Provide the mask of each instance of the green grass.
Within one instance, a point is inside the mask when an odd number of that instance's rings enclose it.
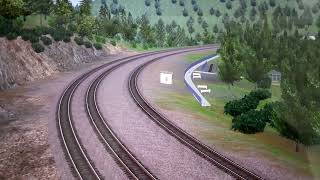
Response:
[[[246,80],[242,80],[229,89],[228,85],[221,82],[207,83],[212,92],[212,93],[206,96],[207,100],[211,103],[212,107],[201,107],[200,105],[190,93],[184,94],[177,92],[171,92],[167,94],[162,94],[161,98],[156,101],[163,109],[174,110],[194,115],[196,117],[192,120],[186,120],[198,128],[202,123],[204,128],[197,130],[204,141],[210,144],[214,144],[218,147],[226,150],[245,154],[249,151],[268,159],[272,162],[275,162],[281,164],[285,167],[287,166],[292,167],[299,173],[308,175],[312,174],[317,177],[320,177],[320,161],[318,157],[320,151],[320,147],[313,146],[308,148],[302,147],[299,153],[295,153],[294,142],[282,137],[271,127],[266,127],[264,132],[252,135],[248,135],[230,130],[232,120],[231,116],[224,115],[224,107],[225,103],[231,100],[240,98],[254,89],[254,85]],[[273,85],[271,89],[272,95],[273,97],[260,103],[259,107],[263,106],[266,102],[281,100],[281,91],[279,85]],[[195,54],[184,57],[190,62],[196,59],[200,59],[206,55],[204,54]]]
[[[193,11],[193,7],[190,0],[185,0],[185,6],[189,14],[188,18],[181,15],[184,7],[179,6],[178,0],[177,4],[172,4],[170,0],[166,0],[160,1],[160,6],[163,11],[162,16],[157,16],[153,0],[150,7],[145,6],[144,0],[135,0],[133,4],[132,1],[124,0],[119,0],[119,4],[123,5],[127,11],[131,12],[135,18],[140,17],[145,13],[149,18],[152,24],[153,23],[157,22],[160,17],[167,23],[169,23],[174,20],[183,27],[186,27],[186,22],[191,15],[195,20],[194,28],[198,31],[202,33],[201,26],[197,22],[198,15]],[[222,3],[218,0],[198,0],[198,5],[203,10],[204,14],[203,18],[209,25],[209,29],[212,33],[212,28],[216,23],[222,29],[222,15],[218,18],[215,16],[211,16],[209,12],[210,8],[218,9],[223,14],[228,13],[230,17],[234,18],[233,16],[234,12],[239,6],[239,0],[232,1],[233,8],[230,10],[227,9],[225,3]],[[297,8],[296,0],[288,0],[284,1],[275,1],[283,7],[287,5],[290,7],[295,7],[299,14],[299,16],[303,12]],[[99,11],[100,5],[101,0],[95,0],[93,4],[93,14],[97,15]],[[247,11],[245,17],[249,20],[249,14],[252,8],[249,0],[247,0]],[[303,0],[304,4],[312,7],[318,0]],[[317,28],[313,25],[309,30],[313,32],[317,32]],[[273,8],[270,7],[268,13],[269,20],[272,13]],[[313,15],[315,20],[319,15],[319,11],[317,14]],[[258,4],[267,0],[257,0]],[[111,1],[107,1],[110,8]]]
[[[26,20],[24,24],[24,28],[35,28],[33,27],[41,26],[41,24],[40,15],[36,14],[32,14],[34,15],[30,15],[26,17]],[[46,20],[43,15],[42,17],[42,25],[44,26],[48,26],[48,20],[50,19],[49,15]]]
[[[198,54],[190,54],[186,56],[185,57],[186,62],[191,63],[199,60],[203,58],[204,57],[214,54],[214,51],[209,51],[207,52],[206,52]]]

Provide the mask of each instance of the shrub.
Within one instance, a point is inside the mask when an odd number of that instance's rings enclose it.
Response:
[[[261,112],[259,111],[253,110],[251,110],[239,116],[234,118],[232,121],[232,129],[246,134],[253,134],[259,132],[263,132],[266,125],[266,122],[264,122],[262,116],[263,116]]]
[[[64,42],[67,43],[71,41],[71,38],[69,36],[65,36],[63,39]]]
[[[146,6],[150,6],[151,4],[151,0],[145,0],[145,4]]]
[[[41,42],[42,41],[44,45],[48,46],[52,44],[52,40],[48,37],[46,36],[42,36],[41,38]]]
[[[248,95],[258,99],[259,100],[264,100],[270,98],[271,98],[271,92],[265,89],[259,89],[257,90],[249,92],[251,93]]]
[[[245,95],[242,99],[238,100],[231,101],[227,103],[224,107],[224,113],[230,115],[234,117],[238,116],[251,110],[256,109],[259,103],[259,101],[256,97]]]
[[[39,43],[32,43],[32,47],[36,53],[40,53],[44,51],[45,50],[44,46],[43,46]]]
[[[95,43],[94,45],[95,49],[100,50],[102,49],[102,44],[99,43]]]
[[[9,32],[6,36],[8,40],[12,40],[16,39],[18,35],[14,32]]]
[[[143,45],[143,49],[147,50],[148,48],[148,46],[145,42]]]
[[[186,8],[184,8],[183,12],[183,16],[186,17],[188,16],[188,12]]]
[[[162,14],[162,10],[159,8],[156,9],[156,14],[159,16],[163,15]]]
[[[88,41],[85,41],[84,44],[86,48],[92,48],[92,43]]]
[[[277,103],[269,103],[265,105],[263,109],[260,110],[262,114],[262,120],[266,122],[266,123],[270,123],[271,127],[274,127],[273,119],[278,118],[277,114],[274,107],[275,105],[276,107]]]
[[[137,48],[137,44],[136,43],[132,43],[132,47],[135,48]]]
[[[95,36],[95,41],[98,43],[105,44],[106,43],[106,39],[102,36]]]
[[[270,79],[271,78],[267,76],[265,77],[261,80],[257,82],[258,88],[270,89],[271,88],[272,80]]]
[[[84,43],[83,39],[79,37],[75,37],[74,40],[76,43],[77,44],[80,46],[84,44]]]
[[[114,46],[118,45],[117,44],[115,40],[111,40],[111,42],[110,43]]]
[[[171,0],[172,3],[175,4],[177,3],[177,0]]]
[[[180,6],[185,6],[185,1],[184,0],[180,0],[179,3]]]

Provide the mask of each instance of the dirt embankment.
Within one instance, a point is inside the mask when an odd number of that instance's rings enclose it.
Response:
[[[46,77],[56,72],[60,72],[72,69],[80,64],[86,63],[98,60],[108,55],[118,53],[123,51],[123,48],[119,47],[114,47],[111,45],[105,45],[103,50],[88,49],[83,46],[79,46],[73,41],[69,43],[59,42],[55,42],[46,48],[44,52],[39,54],[33,51],[30,42],[23,41],[21,38],[11,41],[4,38],[0,38],[0,90],[8,89],[27,82]]]

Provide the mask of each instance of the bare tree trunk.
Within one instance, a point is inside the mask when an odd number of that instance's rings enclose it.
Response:
[[[42,23],[42,14],[40,14],[40,26],[42,27],[43,26]]]
[[[295,151],[298,152],[299,152],[299,144],[296,140],[295,142]]]

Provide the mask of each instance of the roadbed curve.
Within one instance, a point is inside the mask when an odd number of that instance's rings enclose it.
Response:
[[[111,73],[101,84],[100,88],[98,90],[98,104],[101,110],[101,112],[114,131],[124,143],[149,170],[160,179],[233,179],[233,178],[199,156],[170,135],[150,119],[135,103],[131,97],[128,90],[128,78],[131,71],[151,58],[144,58],[143,58],[138,61],[127,64]],[[159,61],[165,61],[175,57],[177,55],[173,55]],[[152,58],[158,57],[159,55],[152,56]]]
[[[214,126],[206,121],[202,120],[202,117],[198,116],[187,111],[176,110],[171,108],[167,109],[159,104],[159,99],[167,99],[168,94],[175,93],[185,94],[190,97],[190,93],[183,82],[184,72],[190,63],[186,62],[184,55],[180,55],[167,61],[158,61],[151,64],[141,72],[139,79],[139,88],[143,95],[152,106],[174,123],[207,145],[215,149],[229,158],[262,176],[268,179],[310,179],[307,177],[296,176],[293,168],[280,166],[277,161],[273,161],[262,156],[261,153],[257,153],[253,151],[241,152],[230,151],[221,146],[215,146],[213,139],[207,139],[203,133],[213,132],[215,128]],[[173,72],[173,85],[164,85],[159,83],[159,71],[168,71]],[[204,79],[210,79],[210,82],[214,82],[219,81],[216,76],[206,77]],[[200,82],[206,84],[205,83],[206,80]],[[197,80],[197,84],[201,80]],[[198,104],[198,103],[195,99],[195,103]],[[229,129],[225,131],[228,133]],[[214,138],[214,135],[210,136]]]
[[[39,82],[41,90],[41,92],[47,95],[50,95],[50,100],[47,102],[48,106],[48,111],[39,115],[48,119],[49,135],[48,139],[56,165],[57,169],[58,169],[59,179],[64,180],[68,180],[75,179],[71,173],[70,169],[66,161],[65,157],[60,141],[58,137],[56,113],[57,113],[57,105],[64,90],[74,79],[87,72],[92,69],[114,60],[131,55],[132,53],[123,54],[105,57],[104,60],[89,64],[87,64],[76,70],[64,73],[62,73],[50,78],[50,81],[46,82],[42,81]],[[78,107],[84,107],[84,102],[81,102]],[[78,122],[75,117],[75,122]],[[77,98],[75,96],[74,100]],[[78,91],[75,92],[78,93]],[[85,111],[82,112],[85,113]],[[85,128],[88,129],[88,127]]]

